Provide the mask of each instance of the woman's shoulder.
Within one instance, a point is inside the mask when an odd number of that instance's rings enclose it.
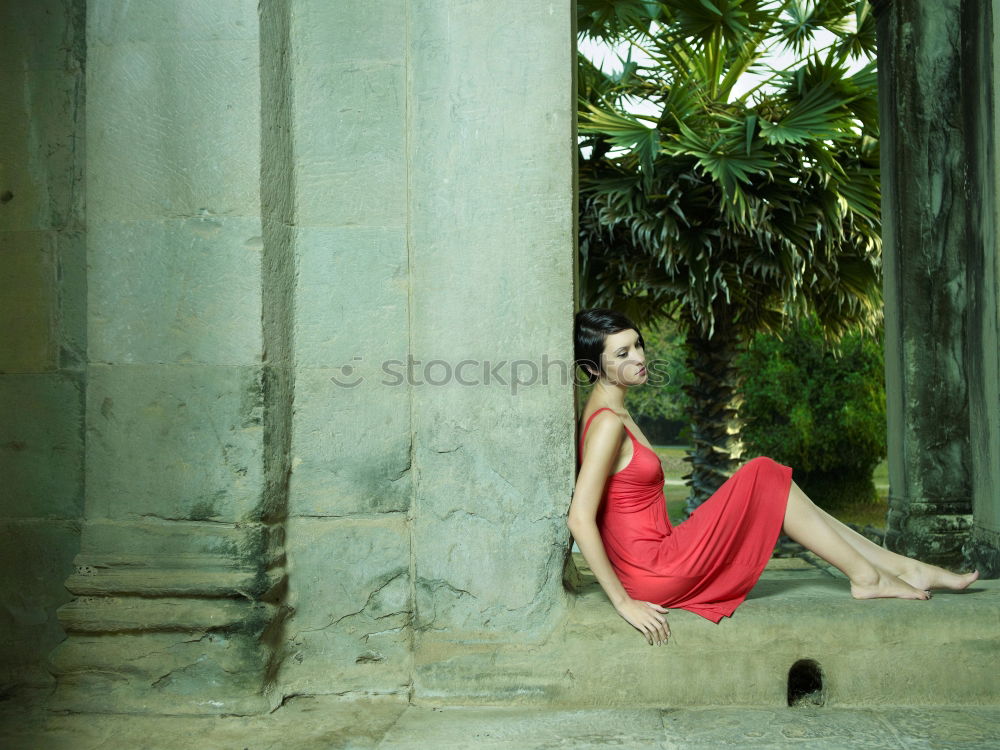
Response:
[[[624,432],[624,418],[616,412],[610,407],[598,407],[588,412],[586,408],[581,418],[582,430],[581,435],[588,433],[592,430],[597,430],[601,432],[614,432],[612,433]]]

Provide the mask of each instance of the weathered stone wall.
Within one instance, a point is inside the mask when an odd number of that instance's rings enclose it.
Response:
[[[406,387],[387,388],[379,384],[381,361],[405,358],[409,345],[407,214],[406,1],[329,3],[322,0],[292,0],[287,3],[290,55],[288,129],[295,222],[290,234],[297,271],[295,291],[295,413],[293,418],[288,539],[290,598],[295,614],[288,624],[281,687],[284,693],[394,692],[407,689],[411,674],[411,558],[409,520],[412,496],[410,395]]]
[[[90,0],[87,5],[88,338],[86,487],[81,548],[64,586],[76,597],[58,610],[67,637],[50,656],[59,684],[53,707],[100,711],[251,712],[296,693],[407,692],[418,682],[415,665],[448,671],[441,653],[545,639],[565,605],[560,573],[569,538],[563,521],[573,482],[572,323],[574,279],[574,46],[571,3],[507,5],[396,0],[382,2]]]
[[[452,654],[490,642],[517,642],[546,636],[564,600],[559,577],[568,538],[563,520],[574,478],[572,389],[556,364],[542,382],[510,389],[510,361],[521,358],[541,365],[544,354],[570,368],[573,301],[573,41],[571,4],[396,1],[334,3],[300,0],[290,2],[296,263],[295,400],[288,530],[291,617],[280,683],[283,693],[422,690],[414,671],[441,665],[442,648]],[[500,365],[502,382],[483,383],[485,364]],[[463,370],[465,385],[456,380],[454,369],[462,360],[475,361]]]
[[[79,522],[83,507],[84,413],[86,329],[86,280],[83,160],[85,38],[82,0],[39,0],[30,3],[4,0],[0,1],[0,539],[0,693],[11,684],[45,685],[53,680],[44,667],[47,654],[63,637],[55,610],[70,599],[63,585],[79,545]]]
[[[281,294],[264,292],[264,258],[282,251],[265,247],[261,202],[261,77],[257,3],[253,0],[226,0],[207,4],[193,0],[90,0],[87,5],[88,368],[85,520],[75,572],[65,584],[77,598],[59,610],[68,638],[51,656],[60,686],[54,705],[81,710],[246,711],[266,706],[262,691],[281,620],[283,486],[287,383],[282,364]]]
[[[564,524],[575,471],[571,324],[573,312],[575,114],[573,10],[572,2],[448,3],[420,0],[411,3],[410,176],[411,351],[417,360],[475,361],[446,385],[413,388],[414,460],[419,470],[413,509],[413,556],[417,627],[415,685],[424,695],[434,695],[463,649],[490,649],[498,644],[536,642],[547,637],[564,604],[561,571],[568,535]],[[425,379],[443,377],[439,368],[425,369]],[[517,380],[534,381],[518,389]],[[498,369],[505,382],[492,378]]]

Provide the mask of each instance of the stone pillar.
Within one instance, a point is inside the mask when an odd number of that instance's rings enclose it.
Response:
[[[188,0],[91,0],[89,20],[90,348],[86,516],[78,572],[66,584],[79,597],[60,612],[70,638],[52,656],[61,681],[58,705],[74,709],[232,713],[257,710],[293,693],[409,692],[418,660],[431,692],[442,646],[451,650],[545,639],[564,607],[561,568],[569,541],[564,521],[574,478],[572,351],[574,248],[574,45],[571,3],[441,3],[418,0],[329,2],[318,0],[234,0],[206,5]]]
[[[295,612],[288,623],[280,682],[283,694],[407,693],[411,685],[412,600],[410,527],[413,487],[410,391],[406,381],[384,382],[383,362],[405,361],[409,348],[410,261],[407,242],[407,2],[403,0],[293,0],[283,5],[288,24],[290,49],[288,126],[292,147],[293,179],[287,193],[293,205],[289,237],[295,267],[295,387],[288,527],[289,601]]]
[[[261,206],[261,39],[256,0],[88,0],[87,15],[88,356],[86,494],[81,550],[66,586],[77,598],[58,612],[69,638],[51,656],[60,683],[53,707],[78,710],[189,713],[245,713],[271,706],[266,690],[282,619],[284,487],[288,414],[286,294],[265,288],[265,280],[281,277],[282,246],[266,228]]]
[[[55,610],[70,599],[63,585],[79,545],[79,522],[83,509],[86,269],[83,164],[83,106],[85,45],[82,0],[38,0],[34,2],[0,2],[0,538],[0,693],[15,685],[51,686],[52,678],[45,668],[45,657],[63,637]]]
[[[881,131],[883,250],[886,334],[886,378],[890,480],[890,504],[886,546],[904,554],[940,564],[959,565],[962,547],[971,526],[973,465],[970,446],[969,303],[968,273],[971,259],[983,251],[978,207],[983,198],[976,175],[981,157],[977,119],[969,120],[970,108],[979,100],[981,59],[969,40],[981,22],[981,3],[958,0],[923,2],[915,0],[877,2],[879,45],[878,58]]]
[[[1000,41],[997,37],[996,19],[1000,17],[1000,0],[983,4],[983,22],[976,38],[980,52],[979,74],[982,82],[976,102],[978,131],[981,135],[979,169],[983,199],[979,202],[983,235],[982,252],[973,257],[969,271],[970,307],[970,416],[971,453],[974,526],[966,552],[970,566],[977,567],[987,577],[1000,577],[1000,254],[997,249],[998,201],[1000,194],[1000,171],[997,166],[997,154],[1000,147],[1000,117],[997,82],[1000,71]]]
[[[436,692],[454,689],[454,671],[474,680],[472,671],[454,670],[441,655],[544,638],[563,609],[562,563],[569,541],[564,521],[574,478],[572,355],[574,253],[574,45],[572,3],[474,2],[292,0],[288,5],[290,30],[294,225],[290,236],[295,265],[295,402],[288,520],[289,602],[295,611],[288,623],[280,681],[283,693]],[[523,385],[511,385],[512,360],[520,359]]]
[[[418,471],[413,502],[413,563],[416,603],[415,686],[431,695],[450,690],[476,695],[477,672],[458,654],[544,639],[563,610],[562,565],[569,539],[564,523],[575,476],[572,347],[574,277],[575,53],[573,3],[524,1],[463,3],[411,0],[407,33],[410,40],[409,141],[409,234],[411,350],[422,385],[413,387],[414,461]]]

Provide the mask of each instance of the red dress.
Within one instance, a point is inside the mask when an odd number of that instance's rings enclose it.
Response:
[[[725,616],[731,616],[758,580],[772,554],[782,527],[793,470],[762,455],[744,463],[719,489],[676,528],[669,523],[663,491],[664,477],[659,457],[625,429],[633,443],[633,456],[628,466],[608,477],[596,521],[609,560],[630,597],[692,612],[717,623]],[[590,416],[580,436],[580,459],[586,430],[595,415],[609,407],[603,407]]]

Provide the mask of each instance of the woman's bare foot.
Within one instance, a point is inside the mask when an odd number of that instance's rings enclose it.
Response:
[[[899,578],[917,589],[942,589],[959,590],[964,589],[979,578],[979,570],[964,574],[958,574],[952,573],[942,568],[913,560],[909,570],[904,571],[899,574]]]
[[[898,598],[920,600],[930,599],[930,592],[916,588],[900,578],[885,571],[875,569],[874,574],[857,579],[851,579],[851,596],[857,599],[886,598]]]

